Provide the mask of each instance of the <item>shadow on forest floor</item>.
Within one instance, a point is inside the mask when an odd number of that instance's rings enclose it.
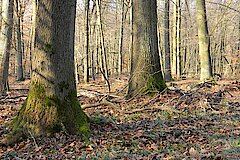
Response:
[[[198,85],[191,82],[177,82],[175,88],[154,96],[155,97],[136,98],[130,101],[126,101],[110,102],[114,105],[102,105],[86,108],[85,111],[92,119],[91,128],[92,132],[90,140],[90,144],[86,145],[78,137],[62,133],[58,133],[53,137],[34,138],[30,136],[27,140],[16,144],[14,146],[0,149],[0,155],[1,159],[100,159],[184,159],[240,159],[240,82],[222,82],[218,84],[206,83]],[[4,125],[11,120],[18,110],[24,99],[24,94],[14,93],[19,91],[13,90],[12,95],[4,99],[0,99],[0,135],[7,131]],[[79,96],[80,100],[82,104],[98,103],[104,100],[104,84],[95,82],[90,84],[83,85],[79,87],[81,91],[87,91],[95,96],[90,97],[85,94]],[[126,79],[116,81],[113,86],[124,86],[126,83]]]

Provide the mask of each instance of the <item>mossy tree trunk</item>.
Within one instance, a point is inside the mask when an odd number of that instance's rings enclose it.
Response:
[[[29,133],[34,136],[48,135],[63,130],[71,134],[81,134],[85,140],[87,138],[89,131],[88,118],[81,109],[79,102],[77,98],[76,87],[74,75],[74,34],[76,6],[76,0],[67,0],[69,1],[61,0],[58,1],[54,0],[39,0],[38,5],[36,25],[36,39],[35,37],[36,46],[32,56],[33,63],[32,66],[32,77],[28,97],[17,116],[11,123],[13,131],[13,134],[9,136],[9,143],[14,142],[18,139],[17,136],[20,137]]]
[[[208,32],[208,28],[207,21],[206,13],[205,0],[197,0],[196,3],[197,16],[198,30],[199,46],[199,50],[200,60],[201,70],[200,79],[202,80],[211,79],[212,77],[212,69],[210,55],[210,40]]]
[[[159,52],[158,48],[157,25],[157,9],[156,0],[134,0],[133,3],[133,56],[131,60],[132,62],[131,71],[131,75],[129,85],[127,98],[131,98],[138,94],[144,94],[149,93],[153,91],[159,91],[163,90],[166,86],[163,78],[160,63]]]

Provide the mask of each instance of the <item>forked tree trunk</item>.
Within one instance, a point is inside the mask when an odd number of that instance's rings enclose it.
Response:
[[[14,1],[12,0],[3,0],[2,3],[2,24],[0,36],[0,95],[1,95],[5,94],[8,89],[8,76],[9,64],[9,60],[11,45],[12,35],[13,17],[13,9]]]
[[[41,0],[38,4],[36,28],[36,46],[33,55],[33,70],[28,97],[17,116],[12,122],[13,131],[8,139],[8,143],[12,143],[28,133],[34,136],[47,135],[63,130],[71,134],[81,134],[84,139],[87,139],[89,131],[88,118],[81,109],[77,96],[74,74],[74,34],[76,7],[76,0],[61,1],[51,0]]]
[[[201,70],[200,79],[203,80],[209,79],[212,78],[212,69],[210,55],[210,41],[208,31],[207,21],[205,4],[205,0],[197,0],[196,2],[197,16],[198,30],[199,44],[199,48],[200,62]]]
[[[156,0],[134,0],[133,3],[133,55],[132,60],[131,75],[129,85],[127,98],[131,98],[139,94],[146,94],[157,91],[162,91],[166,86],[162,76],[159,54],[158,46],[157,27],[157,7]]]

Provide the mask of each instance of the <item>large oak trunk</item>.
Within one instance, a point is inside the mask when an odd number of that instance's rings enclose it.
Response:
[[[133,56],[131,60],[132,65],[131,66],[131,76],[129,84],[128,95],[128,99],[138,94],[145,94],[154,91],[159,91],[163,90],[166,86],[163,78],[161,69],[160,62],[158,47],[157,26],[157,19],[156,0],[152,0],[148,1],[144,0],[134,0],[133,3]]]
[[[47,0],[38,0],[38,6],[36,28],[36,46],[33,54],[32,75],[29,94],[18,115],[12,123],[13,129],[13,135],[24,135],[29,132],[35,136],[48,135],[63,130],[71,134],[81,134],[83,138],[87,138],[89,130],[88,122],[88,118],[81,109],[77,96],[74,74],[74,33],[75,17],[76,1],[74,0],[63,1]]]

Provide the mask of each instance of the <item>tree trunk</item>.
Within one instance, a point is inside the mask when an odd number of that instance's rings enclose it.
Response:
[[[13,17],[13,9],[14,1],[12,0],[3,0],[2,3],[2,24],[0,36],[0,59],[1,60],[0,67],[0,95],[1,95],[5,94],[8,89],[8,76],[9,64],[9,60],[11,45],[12,35]]]
[[[199,46],[199,50],[200,60],[201,70],[200,79],[202,80],[211,79],[212,77],[212,72],[210,54],[210,41],[208,31],[207,21],[205,4],[205,0],[198,0],[196,1],[197,17],[198,28]]]
[[[179,0],[174,0],[173,9],[173,22],[172,26],[173,24],[172,37],[172,65],[171,70],[172,70],[171,74],[172,72],[172,77],[174,77],[174,79],[177,75],[177,1]]]
[[[118,59],[118,73],[121,74],[122,72],[122,65],[123,61],[122,63],[123,59],[122,57],[123,43],[123,38],[124,22],[124,7],[125,3],[124,5],[124,0],[121,1],[122,5],[121,10],[122,8],[121,15],[121,24],[120,29],[119,40],[119,44]]]
[[[181,62],[182,64],[181,59],[181,34],[180,36],[181,32],[181,1],[179,0],[177,2],[177,20],[176,29],[177,27],[176,33],[177,31],[176,36],[176,51],[177,61],[176,59],[177,63],[176,65],[177,71],[177,78],[179,79],[181,76],[181,71],[182,69]]]
[[[29,54],[30,67],[30,71],[29,71],[31,75],[32,69],[32,53],[34,52],[35,44],[35,34],[36,20],[37,12],[38,0],[33,0],[33,2],[31,3],[33,3],[32,18],[31,34],[31,43],[29,51],[30,51]]]
[[[85,0],[85,50],[84,65],[84,82],[87,83],[89,82],[89,0]]]
[[[77,96],[74,74],[74,41],[76,5],[76,0],[61,1],[51,0],[41,0],[38,4],[36,28],[36,46],[33,55],[33,66],[31,82],[27,100],[23,105],[18,115],[12,122],[13,132],[8,139],[8,143],[12,143],[28,133],[34,136],[50,135],[61,130],[63,130],[71,134],[81,134],[86,141],[89,133],[88,118],[81,109]]]
[[[134,0],[133,3],[133,48],[132,67],[130,80],[129,85],[127,98],[131,98],[139,94],[146,94],[157,91],[162,91],[166,86],[162,76],[159,54],[158,46],[157,27],[157,9],[156,0],[152,0],[148,1],[144,0]]]
[[[17,30],[17,34],[16,32],[17,36],[17,81],[21,81],[24,80],[23,73],[23,54],[22,45],[22,41],[21,26],[20,27],[21,19],[21,14],[19,12],[19,5],[18,0],[15,0],[15,7],[16,11],[17,25],[16,23]]]
[[[169,31],[170,31],[169,24],[169,0],[165,0],[164,15],[163,26],[164,24],[164,55],[165,59],[164,64],[164,78],[166,81],[170,81],[172,80],[171,73],[170,56],[170,48]]]

